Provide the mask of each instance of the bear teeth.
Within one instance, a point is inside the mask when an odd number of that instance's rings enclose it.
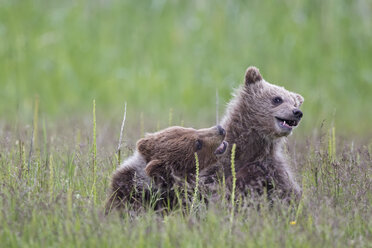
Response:
[[[292,127],[290,125],[285,122],[287,121],[283,121],[283,126],[290,127],[288,128]]]
[[[292,127],[297,126],[298,122],[295,120],[286,120],[278,118],[280,122],[281,125],[288,127]]]
[[[291,129],[298,125],[298,121],[296,120],[290,120],[284,119],[277,117],[275,118],[277,119],[280,126],[283,127],[290,129]]]

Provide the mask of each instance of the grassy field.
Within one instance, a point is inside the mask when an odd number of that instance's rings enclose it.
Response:
[[[372,5],[368,0],[344,1],[329,0],[277,1],[196,1],[159,0],[145,1],[94,0],[90,1],[0,0],[0,247],[260,247],[372,247],[372,133],[371,129],[372,61]],[[113,215],[104,218],[101,214],[111,175],[119,163],[116,153],[125,101],[128,105],[121,160],[131,154],[135,141],[146,132],[172,125],[200,127],[212,126],[216,121],[216,92],[218,92],[218,116],[222,115],[233,88],[241,84],[245,68],[256,64],[267,81],[282,85],[305,96],[304,118],[300,126],[289,139],[288,154],[304,193],[300,205],[288,207],[277,204],[270,209],[263,199],[259,212],[246,201],[238,200],[235,214],[231,222],[231,205],[224,202],[207,207],[200,203],[195,212],[188,215],[176,210],[164,218],[150,211],[134,217]],[[92,108],[95,98],[97,125],[95,140]]]
[[[261,204],[260,211],[248,200],[237,199],[236,210],[231,220],[231,202],[223,202],[210,205],[197,204],[195,211],[186,215],[177,210],[164,217],[150,211],[134,216],[113,214],[105,218],[102,214],[110,177],[118,163],[115,153],[118,133],[110,131],[106,128],[98,127],[97,134],[97,157],[95,157],[93,124],[75,123],[49,125],[48,129],[41,123],[40,135],[35,137],[30,154],[30,140],[34,129],[27,127],[19,128],[11,126],[1,126],[0,181],[0,241],[2,247],[201,247],[371,247],[372,237],[372,217],[371,213],[372,193],[372,171],[371,162],[372,146],[335,139],[326,135],[317,135],[305,141],[290,140],[288,153],[293,159],[293,164],[303,188],[303,197],[299,205],[289,207],[276,204],[272,208],[263,200],[254,203]],[[124,158],[132,152],[128,147],[122,150]]]
[[[372,90],[372,52],[372,35],[371,2],[362,0],[354,1],[268,1],[214,1],[213,5],[205,1],[167,1],[163,0],[139,1],[92,0],[88,1],[2,0],[0,7],[0,115],[6,119],[32,121],[32,106],[35,96],[39,96],[42,113],[55,118],[65,119],[74,114],[80,116],[88,113],[94,97],[100,112],[110,118],[121,114],[124,102],[128,101],[128,114],[133,117],[131,122],[137,124],[141,113],[149,117],[145,121],[150,127],[159,121],[165,126],[169,110],[173,109],[175,120],[191,125],[208,125],[215,120],[215,96],[218,89],[222,111],[232,89],[241,83],[245,69],[250,65],[257,65],[267,80],[303,94],[306,100],[304,110],[306,119],[301,130],[310,131],[324,121],[335,124],[339,132],[369,133],[372,120],[370,105]]]

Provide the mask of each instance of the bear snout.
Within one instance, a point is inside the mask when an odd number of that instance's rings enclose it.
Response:
[[[217,130],[218,128],[219,135],[225,136],[226,134],[226,132],[224,128],[223,128],[219,125],[217,125]]]
[[[293,115],[297,118],[300,119],[304,116],[303,115],[302,111],[298,109],[294,109],[293,111]]]

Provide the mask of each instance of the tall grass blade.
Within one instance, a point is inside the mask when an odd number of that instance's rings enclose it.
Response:
[[[190,210],[190,212],[192,212],[196,203],[198,195],[199,181],[199,161],[197,153],[196,152],[194,153],[195,157],[196,168],[195,179],[195,187],[192,202]]]
[[[96,136],[96,103],[94,98],[93,103],[93,172],[93,183],[92,187],[93,201],[94,207],[96,204],[97,197],[96,192],[96,163],[97,155]]]
[[[121,148],[122,144],[123,132],[125,124],[127,111],[127,104],[125,101],[125,106],[123,120],[121,126],[119,141],[117,149],[118,163],[119,166],[121,162]]]
[[[334,161],[336,157],[336,144],[335,131],[335,127],[332,127],[330,131],[330,134],[328,140],[328,151],[329,161],[334,162]]]
[[[49,173],[48,184],[49,198],[50,202],[52,201],[54,192],[54,164],[53,157],[52,153],[49,157]]]
[[[217,87],[216,89],[216,125],[220,124],[219,123],[219,95]]]
[[[38,129],[38,121],[39,103],[39,98],[37,95],[35,98],[34,108],[33,123],[33,144],[36,150],[37,147],[37,143]]]
[[[236,179],[235,162],[235,156],[236,148],[236,144],[233,144],[231,152],[231,163],[232,181],[231,199],[231,208],[230,221],[232,224],[234,219],[235,203],[235,197]]]

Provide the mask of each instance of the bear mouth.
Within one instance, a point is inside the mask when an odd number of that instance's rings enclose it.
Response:
[[[287,130],[291,130],[298,125],[299,121],[297,120],[293,120],[285,119],[277,117],[275,117],[280,127]]]
[[[223,154],[226,150],[228,145],[228,142],[224,141],[223,141],[215,151],[214,154],[219,155]]]

